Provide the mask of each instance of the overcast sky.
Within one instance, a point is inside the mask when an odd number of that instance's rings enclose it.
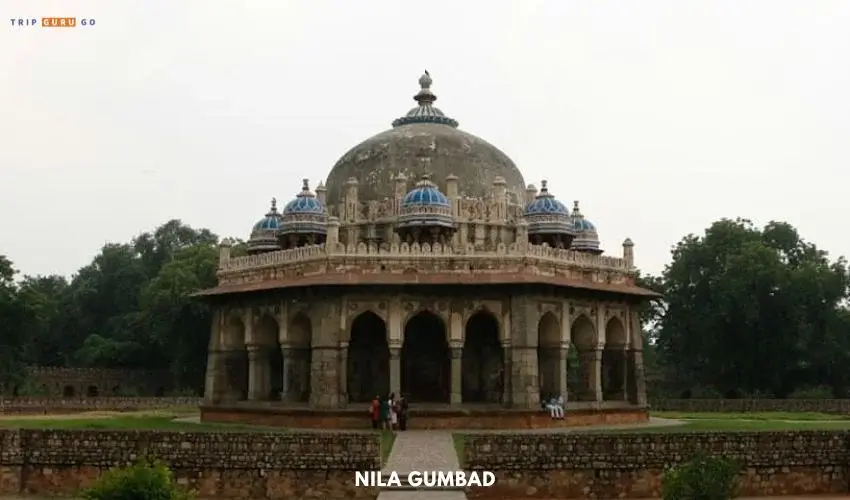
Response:
[[[464,129],[493,143],[512,157],[530,184],[548,178],[551,192],[564,201],[581,200],[583,213],[597,224],[606,253],[620,256],[623,238],[634,239],[637,266],[656,273],[669,261],[669,248],[685,234],[701,231],[717,218],[743,216],[762,224],[772,219],[792,222],[805,237],[838,256],[850,248],[846,195],[850,179],[850,0],[756,0],[487,1],[165,0],[121,1],[4,0],[0,6],[6,25],[0,32],[0,97],[0,248],[25,274],[72,273],[89,262],[105,242],[123,242],[174,217],[226,236],[247,238],[251,225],[266,212],[271,197],[287,201],[299,190],[302,176],[318,182],[348,148],[386,128],[411,107],[421,71],[429,69],[439,106]],[[9,19],[72,16],[97,20],[95,26],[60,29],[12,27]]]

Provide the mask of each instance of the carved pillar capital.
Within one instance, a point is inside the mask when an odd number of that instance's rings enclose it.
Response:
[[[452,346],[451,349],[451,358],[454,359],[461,359],[463,354],[463,349],[462,347],[458,347]]]
[[[257,344],[247,344],[246,347],[248,353],[249,359],[256,359],[266,352],[267,348],[265,346]]]
[[[391,359],[400,359],[401,351],[401,347],[393,346],[392,345],[389,349]]]

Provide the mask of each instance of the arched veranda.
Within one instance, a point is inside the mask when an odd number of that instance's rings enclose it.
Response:
[[[541,318],[538,324],[538,372],[540,397],[541,401],[550,399],[554,397],[563,396],[560,384],[561,373],[560,356],[561,333],[560,322],[556,315],[550,311],[545,313]]]
[[[378,315],[371,311],[367,311],[357,316],[351,324],[350,338],[348,348],[347,365],[347,394],[350,402],[367,402],[376,396],[385,397],[390,391],[389,374],[389,364],[390,354],[387,339],[387,331],[385,323]]]
[[[626,401],[628,368],[627,349],[628,340],[623,323],[618,317],[612,317],[606,325],[606,342],[602,354],[602,380],[603,400]]]
[[[499,324],[496,318],[490,313],[486,311],[480,311],[470,317],[466,324],[462,360],[462,401],[474,403],[498,403],[502,400],[504,381],[504,359],[499,337]]]
[[[222,333],[221,344],[224,368],[224,379],[222,384],[225,388],[222,395],[224,399],[231,401],[239,401],[246,400],[248,395],[248,360],[246,348],[245,327],[240,317],[233,315],[227,319]]]
[[[431,402],[448,403],[450,396],[450,355],[445,324],[439,316],[428,311],[422,311],[409,319],[404,330],[404,340],[401,353],[401,391],[411,402]]]
[[[312,322],[305,312],[299,312],[291,321],[288,327],[286,345],[282,347],[285,352],[284,356],[283,382],[284,388],[284,399],[299,402],[307,402],[310,398],[312,353],[311,349],[312,339]]]
[[[592,321],[586,315],[581,315],[573,321],[571,329],[571,347],[576,350],[576,358],[578,366],[574,370],[576,376],[571,389],[571,400],[582,401],[596,401],[596,389],[598,364],[596,358],[597,333]]]

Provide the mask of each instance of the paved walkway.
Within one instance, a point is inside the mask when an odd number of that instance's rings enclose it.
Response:
[[[394,470],[401,476],[415,470],[424,471],[454,471],[460,468],[451,432],[442,431],[421,431],[410,430],[397,433],[389,458],[381,472],[388,473]],[[377,500],[463,500],[467,498],[463,491],[406,490],[408,491],[381,491]]]

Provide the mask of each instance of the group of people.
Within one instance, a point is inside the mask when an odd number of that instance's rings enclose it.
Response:
[[[397,396],[392,392],[389,396],[382,398],[376,394],[370,406],[370,412],[373,429],[400,430],[406,430],[408,418],[408,401],[400,394]]]

